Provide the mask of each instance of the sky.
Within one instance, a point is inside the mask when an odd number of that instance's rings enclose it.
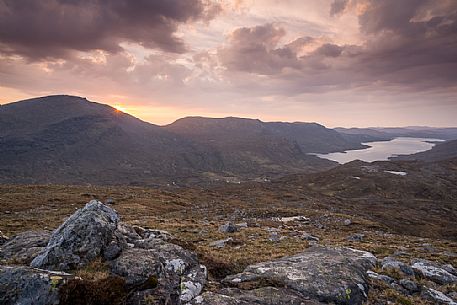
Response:
[[[33,97],[60,94],[83,96],[90,100],[109,104],[151,123],[168,124],[181,117],[194,115],[212,117],[232,116],[258,118],[267,121],[290,121],[319,122],[329,127],[408,126],[457,126],[457,0],[125,0],[0,0],[0,104]]]

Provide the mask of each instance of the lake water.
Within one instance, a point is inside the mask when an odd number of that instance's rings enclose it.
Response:
[[[338,162],[342,164],[355,160],[360,160],[368,162],[379,161],[384,161],[393,156],[411,154],[428,150],[432,148],[435,144],[428,142],[439,142],[444,141],[439,139],[423,138],[398,137],[389,141],[385,141],[364,143],[363,144],[371,146],[369,148],[357,150],[349,150],[344,152],[340,152],[325,154],[315,154],[316,156]]]

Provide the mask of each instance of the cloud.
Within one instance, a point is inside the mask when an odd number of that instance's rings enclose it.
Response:
[[[289,42],[284,41],[288,34],[283,28],[271,23],[259,26],[239,28],[232,32],[226,45],[218,50],[219,63],[230,71],[239,71],[271,77],[269,85],[274,86],[285,95],[290,95],[315,91],[319,87],[322,92],[347,88],[370,87],[395,87],[395,90],[430,90],[437,87],[446,88],[455,88],[457,76],[457,3],[452,1],[444,1],[438,7],[428,0],[407,0],[403,1],[389,0],[380,1],[374,0],[355,0],[347,4],[358,16],[363,41],[360,45],[348,44],[339,44],[332,41],[332,37],[300,37]],[[268,83],[263,77],[262,83]]]
[[[333,16],[337,15],[343,12],[345,9],[349,1],[350,0],[334,0],[331,5],[330,10],[330,15]]]
[[[112,0],[108,1],[100,0],[0,0],[0,51],[9,54],[22,55],[31,59],[54,58],[60,58],[65,57],[74,50],[81,51],[102,50],[113,53],[121,51],[120,42],[131,42],[139,44],[147,48],[164,50],[170,52],[181,53],[186,51],[185,41],[175,35],[179,25],[198,20],[208,20],[212,18],[219,12],[220,8],[217,4],[203,0]]]
[[[237,29],[230,35],[229,41],[229,45],[218,50],[218,56],[221,63],[229,69],[265,75],[277,74],[285,67],[295,68],[300,64],[297,58],[295,51],[298,45],[304,43],[299,41],[295,41],[288,47],[278,47],[279,41],[284,37],[286,33],[284,29],[273,24],[269,23],[267,24],[249,28],[245,27]]]

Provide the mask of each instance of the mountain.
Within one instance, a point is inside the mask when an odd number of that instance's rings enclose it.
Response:
[[[440,143],[436,144],[431,150],[426,151],[410,155],[403,155],[396,157],[390,159],[394,160],[418,160],[430,162],[433,161],[438,161],[450,159],[457,158],[457,140],[453,140]]]
[[[190,138],[201,143],[225,149],[233,148],[240,149],[256,150],[261,142],[269,142],[263,145],[272,145],[278,148],[282,145],[298,145],[298,148],[304,153],[327,153],[352,149],[358,149],[366,147],[356,140],[349,140],[335,130],[329,129],[317,123],[305,123],[297,122],[293,123],[277,122],[263,122],[259,120],[229,117],[225,118],[186,117],[164,127],[169,131]]]
[[[335,130],[342,134],[354,136],[354,135],[363,136],[368,136],[377,138],[381,140],[389,140],[396,137],[407,137],[426,138],[430,138],[446,140],[450,140],[457,139],[457,128],[439,128],[416,126],[411,127],[389,128],[369,127],[371,128],[335,128]]]
[[[202,150],[189,141],[178,137],[157,126],[142,121],[106,105],[90,102],[83,98],[68,96],[49,96],[8,104],[0,107],[0,182],[41,183],[69,183],[132,184],[150,181],[155,177],[170,177],[193,174],[196,169],[203,170],[217,168],[217,159],[214,153]]]
[[[335,163],[307,154],[307,152],[324,152],[361,147],[360,143],[347,142],[339,133],[317,124],[297,123],[265,123],[258,120],[231,118],[220,119],[186,118],[167,126],[159,126],[144,122],[109,106],[92,102],[80,97],[60,95],[37,98],[8,104],[0,106],[0,182],[5,183],[117,184],[144,185],[166,182],[186,182],[204,179],[217,180],[229,178],[234,180],[281,176],[285,174],[316,171],[333,167]]]

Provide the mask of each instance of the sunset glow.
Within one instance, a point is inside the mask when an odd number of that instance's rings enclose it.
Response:
[[[329,126],[391,126],[410,125],[453,126],[457,115],[457,58],[456,54],[457,2],[448,0],[430,1],[320,0],[218,0],[160,1],[160,5],[151,5],[147,2],[128,2],[129,10],[121,10],[111,2],[95,1],[89,13],[82,1],[41,1],[34,9],[25,2],[2,0],[0,5],[0,88],[1,102],[6,103],[30,97],[58,94],[70,94],[113,105],[120,111],[129,113],[156,124],[170,123],[182,115],[221,116],[236,116],[287,121],[316,121]],[[48,31],[51,22],[60,24],[54,31]],[[30,34],[29,28],[34,28],[40,36]],[[9,9],[1,10],[2,3]],[[120,96],[123,104],[116,103]]]

